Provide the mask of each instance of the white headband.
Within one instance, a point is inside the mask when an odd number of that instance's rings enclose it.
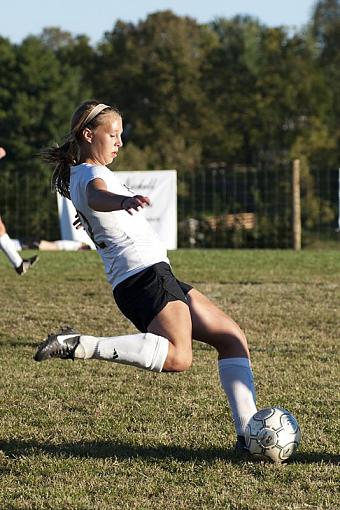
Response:
[[[100,112],[107,108],[109,108],[111,107],[105,104],[99,104],[94,107],[84,120],[81,125],[81,127],[83,127],[96,117]]]

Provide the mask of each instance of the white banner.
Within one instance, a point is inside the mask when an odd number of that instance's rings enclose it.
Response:
[[[120,179],[133,193],[148,196],[151,202],[151,206],[143,209],[146,218],[150,223],[168,250],[173,250],[177,249],[177,170],[161,170],[159,171],[138,171],[128,172],[122,171],[117,174]]]
[[[151,201],[151,206],[143,209],[146,218],[151,224],[168,250],[172,250],[177,249],[177,170],[162,170],[160,171],[148,171],[116,172],[122,184],[124,184],[135,194],[141,194],[149,197]],[[89,245],[94,249],[94,244],[83,229],[76,229],[73,225],[76,213],[75,209],[71,201],[63,197],[57,192],[59,219],[62,240],[75,240],[83,242]]]

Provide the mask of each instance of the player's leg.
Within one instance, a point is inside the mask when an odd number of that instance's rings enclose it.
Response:
[[[189,308],[184,302],[177,300],[168,303],[157,315],[151,322],[148,327],[148,331],[166,338],[169,340],[169,345],[168,354],[164,364],[163,371],[179,372],[187,370],[191,367],[192,361],[192,326]]]
[[[41,240],[38,244],[38,249],[41,251],[56,251],[59,249],[53,241]]]
[[[34,357],[35,361],[42,361],[56,357],[64,359],[92,359],[103,360],[135,366],[135,367],[158,372],[165,371],[183,371],[189,368],[192,360],[191,337],[191,320],[189,311],[187,306],[181,302],[175,301],[167,304],[149,325],[148,332],[110,337],[97,337],[86,335],[81,335],[77,332],[68,328],[55,334],[49,335],[47,339],[39,345]]]
[[[80,335],[73,331],[63,331],[49,337],[40,345],[34,358],[37,361],[43,361],[52,357],[67,358],[97,359],[117,362],[155,371],[184,371],[191,365],[192,355],[191,318],[186,299],[180,287],[171,273],[169,266],[156,265],[136,275],[120,285],[119,292],[115,288],[115,298],[118,305],[126,317],[130,319],[142,333],[115,337],[99,337]]]
[[[73,240],[55,240],[54,243],[57,249],[61,251],[77,251],[82,248],[83,243],[79,241]]]
[[[222,386],[227,396],[231,409],[237,435],[242,437],[247,423],[256,411],[256,401],[254,384],[247,342],[245,335],[239,326],[228,316],[206,297],[195,289],[191,289],[187,296],[191,314],[194,339],[208,344],[214,347],[218,353],[219,374]]]
[[[80,335],[80,333],[70,328],[65,328],[57,333],[49,335],[46,340],[39,345],[33,359],[39,362],[54,358],[87,360],[91,359],[102,360],[118,363],[152,371],[161,372],[168,353],[168,340],[159,335],[148,333],[141,333],[109,337],[98,337],[87,335]]]
[[[209,344],[217,349],[219,359],[234,357],[241,357],[250,358],[246,336],[237,323],[233,320],[204,295],[194,288],[187,293],[187,298],[192,318],[193,326],[193,339]]]
[[[5,226],[0,216],[0,248],[5,254],[15,270],[19,275],[26,273],[28,269],[34,265],[38,260],[38,256],[34,256],[30,258],[26,259],[22,259],[22,258],[17,251],[13,242],[7,233]]]
[[[23,264],[23,260],[17,251],[13,242],[10,238],[6,230],[5,225],[0,216],[0,248],[5,254],[12,265],[16,270]]]
[[[167,346],[167,355],[163,362],[162,371],[170,371],[177,372],[187,370],[192,364],[192,332],[190,312],[186,298],[179,284],[172,273],[169,265],[163,262],[150,267],[125,281],[115,290],[114,294],[117,304],[125,316],[133,322],[139,331],[146,332],[148,337],[161,339]]]
[[[187,370],[192,364],[192,349],[191,320],[188,306],[180,301],[172,301],[165,306],[150,323],[147,333],[142,333],[110,337],[97,337],[86,335],[80,335],[75,331],[68,328],[48,337],[44,342],[40,344],[34,359],[39,362],[55,357],[77,359],[95,359],[115,362],[155,371],[172,371],[177,372]]]
[[[44,342],[40,344],[34,359],[39,362],[55,357],[77,359],[94,359],[112,361],[155,371],[183,371],[190,368],[192,360],[191,318],[188,306],[181,301],[172,301],[165,306],[150,323],[147,333],[142,333],[111,337],[97,337],[80,334],[70,328],[49,336]]]

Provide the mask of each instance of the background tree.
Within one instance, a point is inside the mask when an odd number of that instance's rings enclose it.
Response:
[[[317,159],[317,163],[322,163],[330,167],[338,167],[340,158],[340,99],[339,94],[340,72],[340,0],[321,0],[317,2],[311,21],[311,29],[318,52],[318,65],[326,83],[328,93],[331,98],[331,102],[328,106],[327,116],[329,129],[335,146],[330,151],[324,152]]]
[[[188,169],[196,168],[201,162],[201,148],[207,129],[207,118],[209,118],[209,102],[203,91],[201,68],[210,48],[215,42],[213,35],[206,27],[200,27],[195,20],[185,17],[178,17],[168,10],[150,15],[146,20],[135,25],[118,22],[111,33],[106,34],[103,43],[99,46],[94,88],[101,97],[119,105],[124,113],[126,122],[131,125],[131,140],[127,152],[135,150],[132,146],[137,146],[146,156],[149,168],[167,168]]]
[[[258,109],[258,96],[256,79],[258,74],[257,63],[260,56],[258,50],[260,36],[263,28],[258,21],[251,18],[238,16],[230,20],[218,19],[210,25],[219,42],[212,47],[207,59],[204,85],[205,95],[209,98],[210,108],[213,113],[213,121],[207,133],[203,151],[203,162],[220,162],[253,164],[255,160],[256,137],[258,136],[260,119]]]
[[[69,119],[79,98],[80,78],[77,72],[59,61],[54,52],[50,49],[37,37],[29,37],[20,45],[11,47],[2,40],[1,58],[0,67],[8,71],[2,75],[0,102],[0,121],[1,143],[6,147],[8,156],[2,164],[9,187],[9,199],[4,213],[10,225],[11,220],[20,218],[18,234],[26,238],[34,238],[45,235],[51,223],[57,224],[57,215],[55,205],[55,198],[46,200],[46,192],[50,187],[51,171],[37,157],[40,149],[57,140],[68,130]],[[18,192],[20,197],[20,202],[15,201]],[[16,193],[10,193],[11,186]],[[13,182],[16,175],[17,181]]]

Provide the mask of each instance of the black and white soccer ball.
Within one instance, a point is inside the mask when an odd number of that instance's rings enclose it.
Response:
[[[275,463],[281,463],[288,460],[298,447],[301,440],[301,433],[299,425],[295,417],[287,410],[277,407],[269,407],[258,411],[250,420],[246,428],[245,435],[245,441],[250,453],[259,459],[271,461]]]

